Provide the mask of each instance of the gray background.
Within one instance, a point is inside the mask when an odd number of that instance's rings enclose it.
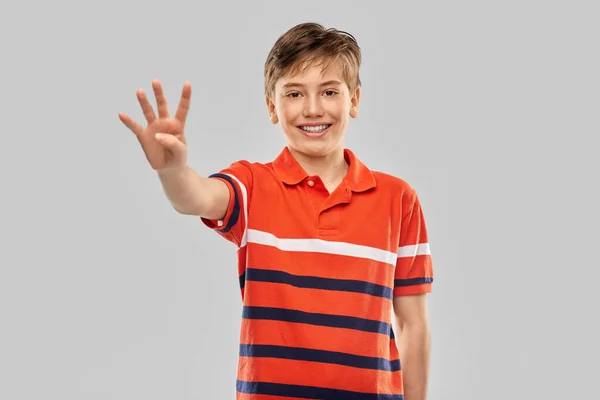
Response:
[[[234,247],[203,226],[197,218],[179,215],[172,209],[133,134],[116,117],[122,111],[143,122],[135,91],[141,87],[151,94],[151,79],[160,78],[173,111],[186,79],[194,86],[187,128],[190,166],[205,176],[239,159],[269,162],[285,144],[279,127],[269,124],[262,92],[264,59],[277,37],[298,22],[313,21],[352,32],[364,52],[362,101],[358,119],[351,121],[346,143],[369,167],[398,175],[412,184],[420,195],[428,224],[437,278],[429,302],[433,344],[429,399],[597,399],[598,349],[598,224],[599,44],[598,3],[593,1],[518,1],[386,2],[211,2],[6,2],[0,7],[2,152],[0,286],[0,398],[8,400],[35,399],[234,399],[241,308]]]

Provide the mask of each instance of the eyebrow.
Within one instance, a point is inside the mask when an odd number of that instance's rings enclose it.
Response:
[[[325,86],[334,84],[339,85],[340,85],[343,83],[337,80],[329,80],[331,81],[324,82],[319,85],[320,86]],[[297,86],[300,87],[305,87],[305,85],[298,83],[294,82],[290,82],[290,83],[285,84],[281,87],[285,88]]]

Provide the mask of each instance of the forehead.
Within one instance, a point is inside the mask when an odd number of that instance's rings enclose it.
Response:
[[[341,63],[338,61],[307,60],[297,64],[288,70],[279,80],[279,86],[283,85],[290,82],[307,83],[334,80],[338,80],[344,83],[343,69]]]

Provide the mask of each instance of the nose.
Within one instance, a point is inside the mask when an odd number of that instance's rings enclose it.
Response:
[[[321,99],[319,95],[315,96],[307,96],[304,106],[304,117],[317,117],[323,115],[323,110],[321,102]]]

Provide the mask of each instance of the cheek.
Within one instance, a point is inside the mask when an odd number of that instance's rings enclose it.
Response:
[[[293,118],[289,113],[289,111],[284,113],[280,117],[280,119],[283,124],[293,124],[294,119]]]
[[[336,115],[341,116],[347,115],[350,109],[350,105],[345,101],[339,101],[332,105],[332,110]]]
[[[295,120],[297,120],[300,114],[300,111],[298,111],[298,107],[290,106],[286,106],[284,110],[281,111],[281,117],[280,117],[284,123],[294,123]]]

